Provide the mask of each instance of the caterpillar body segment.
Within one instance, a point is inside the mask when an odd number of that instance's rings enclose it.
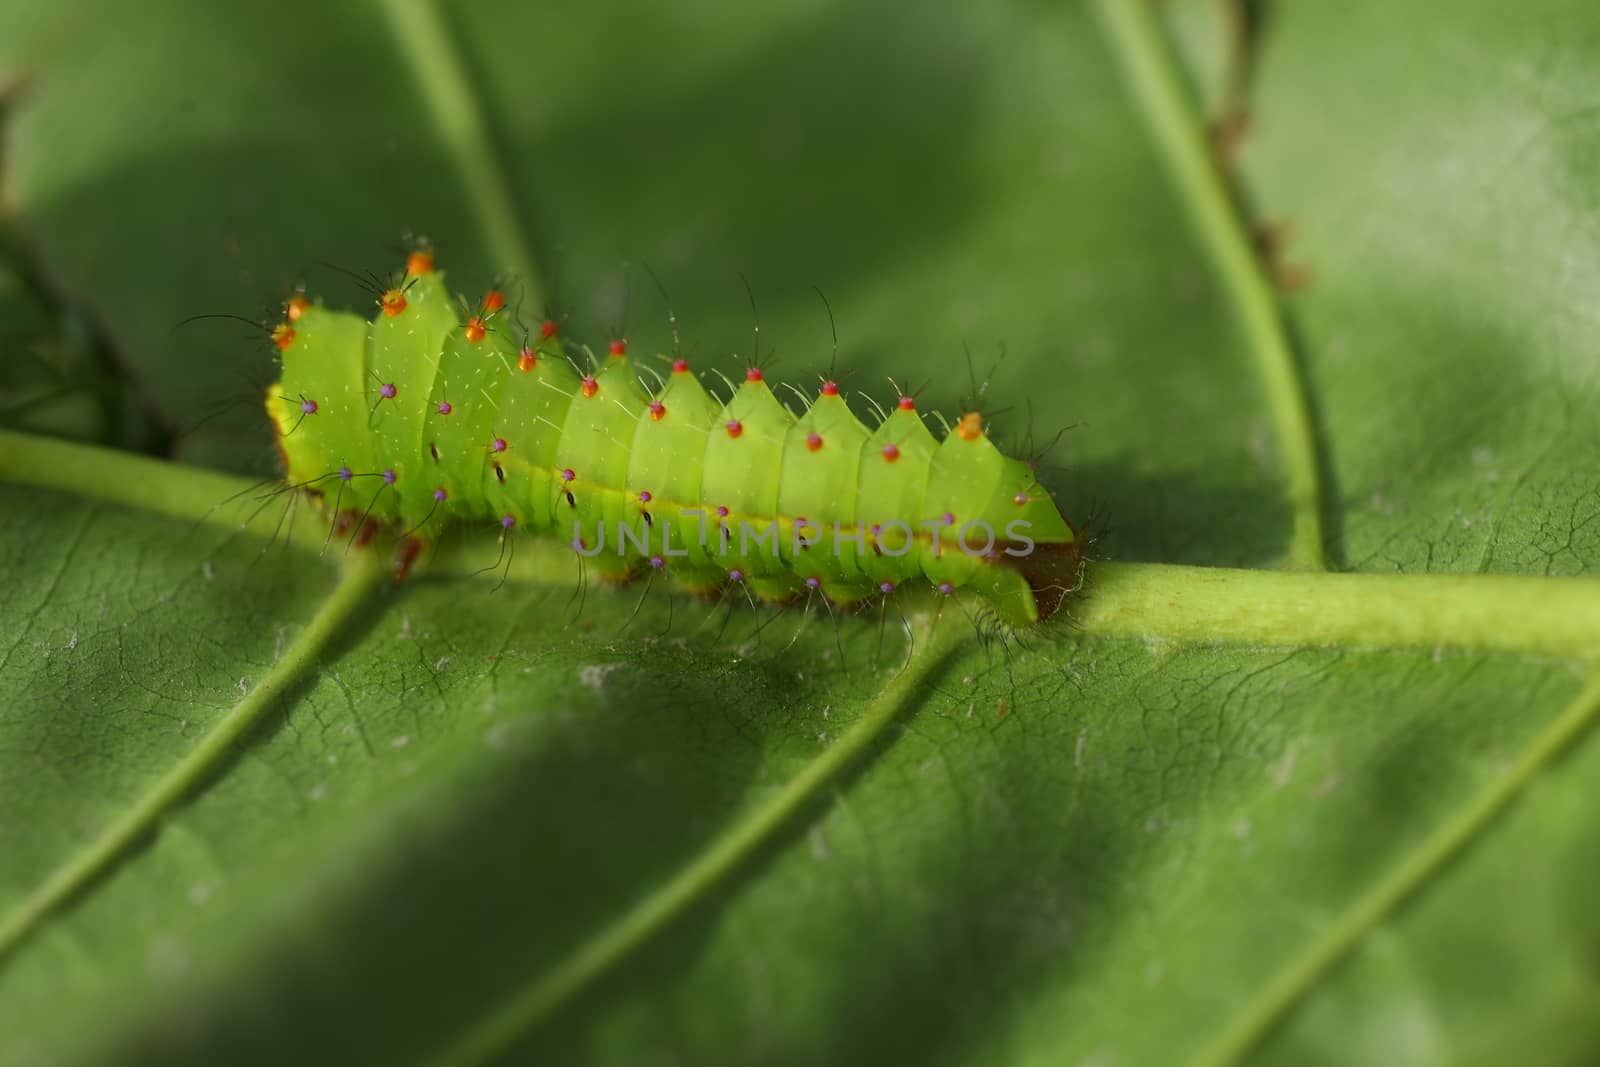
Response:
[[[493,318],[504,300],[495,292],[464,319],[437,271],[414,255],[404,285],[383,292],[374,319],[303,303],[276,334],[283,374],[267,399],[290,483],[320,494],[331,509],[429,537],[449,520],[489,522],[567,541],[602,575],[620,580],[648,568],[662,569],[689,590],[706,591],[735,581],[770,599],[819,593],[840,604],[894,592],[903,583],[928,582],[944,595],[964,587],[984,597],[1003,621],[1019,628],[1049,617],[1076,583],[1082,557],[1080,537],[1026,464],[999,451],[977,414],[967,414],[939,441],[907,397],[871,430],[862,424],[830,381],[797,419],[753,368],[725,404],[710,394],[681,358],[656,394],[645,391],[622,341],[587,372],[572,366],[549,324],[536,340],[520,340]]]

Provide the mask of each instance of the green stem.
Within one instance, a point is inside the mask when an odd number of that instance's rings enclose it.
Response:
[[[387,576],[387,569],[377,553],[357,553],[327,601],[269,673],[202,736],[197,744],[96,838],[73,854],[16,908],[0,920],[0,962],[7,958],[43,921],[70,902],[94,880],[107,872],[158,826],[161,820],[190,796],[232,757],[249,735],[279,706],[280,699],[308,676],[339,631]]]
[[[514,199],[503,159],[495,150],[479,96],[473,86],[452,33],[435,0],[384,0],[389,22],[446,146],[455,162],[486,243],[502,268],[512,271],[523,286],[521,298],[534,308],[543,306],[541,278],[528,251],[531,246]]]
[[[1303,950],[1260,991],[1228,1027],[1192,1061],[1194,1067],[1220,1067],[1241,1062],[1375,928],[1391,916],[1476,840],[1514,801],[1535,778],[1593,728],[1600,715],[1600,680],[1592,680],[1558,717],[1536,735],[1511,767],[1494,778],[1475,796],[1343,912],[1336,923]]]
[[[261,482],[94,445],[79,444],[53,438],[0,430],[0,482],[71,494],[160,515],[221,528],[245,529],[271,536],[279,523],[281,508],[260,509],[250,490],[257,485],[263,493],[282,486],[281,480]],[[287,532],[294,542],[316,551],[324,544],[324,531],[302,524]]]
[[[1325,537],[1322,525],[1322,492],[1317,445],[1307,388],[1294,355],[1275,293],[1249,238],[1230,191],[1214,157],[1203,120],[1184,90],[1174,57],[1149,0],[1097,0],[1104,27],[1121,60],[1129,84],[1142,109],[1206,249],[1233,302],[1263,386],[1286,471],[1288,501],[1293,521],[1289,553],[1290,566],[1305,570],[1325,569]]]
[[[656,936],[735,874],[820,794],[821,790],[867,753],[910,705],[925,682],[934,675],[963,638],[962,628],[947,619],[942,626],[930,626],[926,614],[912,617],[917,645],[910,659],[851,728],[765,802],[712,843],[689,864],[564,959],[556,968],[514,992],[433,1062],[440,1067],[465,1067],[492,1061],[629,955]]]
[[[1093,636],[1162,639],[1191,644],[1222,643],[1258,646],[1493,651],[1587,660],[1600,652],[1600,577],[1555,578],[1513,575],[1304,573],[1161,565],[1104,563],[1091,566],[1086,594],[1068,609],[1076,629]]]
[[[1600,649],[1600,579],[1502,575],[1301,573],[1166,565],[1094,563],[1087,588],[1068,608],[1069,627],[1085,636],[1264,646],[1438,649],[1449,648],[1587,659]],[[272,535],[279,523],[273,508],[242,524],[239,510],[254,511],[254,504],[217,506],[252,485],[248,480],[102,448],[0,430],[0,481],[65,492],[187,520]],[[516,580],[565,585],[573,580],[571,552],[553,538],[520,543],[510,574]],[[479,571],[496,551],[487,541],[467,538],[442,547],[428,572],[442,577]],[[302,523],[292,534],[296,543],[313,552],[322,549],[325,532]]]

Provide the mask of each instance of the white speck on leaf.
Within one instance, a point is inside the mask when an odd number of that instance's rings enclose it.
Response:
[[[1275,788],[1281,789],[1287,785],[1292,779],[1298,752],[1298,746],[1292,741],[1283,756],[1271,769],[1272,780]]]
[[[597,692],[601,691],[605,687],[607,676],[612,672],[621,668],[624,664],[618,663],[583,666],[579,670],[579,678],[581,683]]]
[[[398,735],[390,741],[391,747],[398,749],[404,748],[410,743],[411,739],[409,735]]]
[[[211,561],[207,560],[202,562],[201,568],[203,576],[207,581],[212,581],[215,577],[215,571]]]

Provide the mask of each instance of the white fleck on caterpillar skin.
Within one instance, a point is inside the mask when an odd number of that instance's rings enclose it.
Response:
[[[768,599],[814,591],[845,604],[924,580],[944,595],[966,586],[986,598],[1005,622],[1025,627],[1051,615],[1076,582],[1082,561],[1081,539],[1026,463],[1004,455],[990,440],[978,413],[965,414],[937,441],[908,396],[870,430],[853,414],[831,381],[796,419],[753,367],[725,405],[710,395],[681,358],[654,395],[644,389],[621,341],[612,344],[602,366],[580,374],[562,353],[554,323],[545,323],[536,342],[517,344],[496,322],[505,298],[493,290],[463,322],[428,254],[415,253],[403,282],[378,293],[379,314],[371,320],[293,299],[272,336],[282,354],[282,379],[267,396],[289,482],[322,495],[334,512],[427,537],[448,520],[489,522],[567,541],[605,575],[620,578],[653,567],[694,591],[740,581]]]

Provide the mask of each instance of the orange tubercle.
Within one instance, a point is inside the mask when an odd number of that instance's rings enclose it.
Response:
[[[469,319],[464,328],[464,335],[468,341],[476,343],[482,341],[486,336],[488,331],[487,322],[481,317],[476,316]]]
[[[434,268],[434,258],[431,252],[419,250],[411,252],[408,257],[406,267],[406,276],[418,276],[432,272]]]
[[[956,432],[963,440],[974,441],[983,435],[983,422],[981,414],[969,412],[963,415],[957,424]]]
[[[284,309],[286,318],[289,323],[298,322],[304,313],[310,307],[310,302],[304,294],[295,294],[286,301]]]
[[[296,337],[295,330],[287,323],[281,323],[273,328],[271,336],[273,343],[281,350],[286,350],[292,346]]]
[[[530,348],[523,348],[519,354],[518,359],[518,368],[521,372],[526,373],[531,372],[535,367],[537,360],[537,356],[534,350]]]
[[[500,310],[504,307],[505,299],[504,293],[496,289],[492,289],[486,292],[482,300],[482,307],[485,313],[492,313]]]
[[[598,391],[598,384],[596,379],[592,376],[587,376],[582,379],[580,387],[582,395],[586,398],[591,398],[595,396]]]
[[[392,288],[383,293],[380,299],[380,303],[384,315],[388,317],[395,317],[401,314],[407,308],[407,302],[403,290],[396,288]]]

